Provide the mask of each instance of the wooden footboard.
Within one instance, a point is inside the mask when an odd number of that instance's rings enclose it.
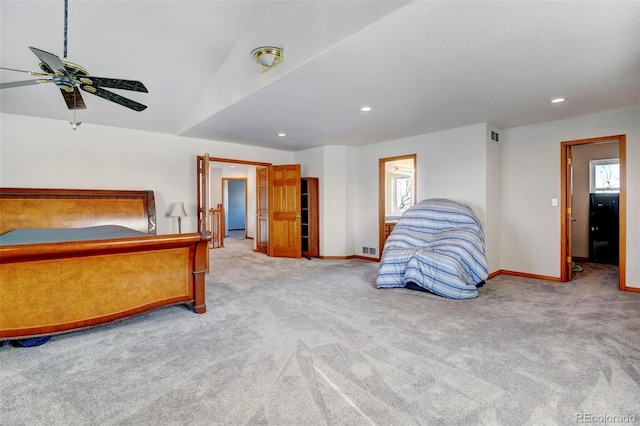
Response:
[[[78,228],[102,225],[119,225],[147,234],[141,237],[0,246],[0,340],[14,340],[66,332],[108,323],[168,305],[187,304],[198,314],[206,311],[204,282],[206,270],[207,245],[210,238],[208,233],[156,235],[156,219],[154,191],[0,188],[0,234],[19,228]]]
[[[68,243],[56,243],[0,247],[0,340],[20,339],[60,333],[104,324],[168,305],[187,304],[197,313],[204,313],[206,309],[204,288],[205,260],[208,235],[184,234]]]

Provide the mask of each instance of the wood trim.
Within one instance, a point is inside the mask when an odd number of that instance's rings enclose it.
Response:
[[[501,270],[497,270],[499,271],[495,271],[489,274],[486,280],[489,280],[501,274]]]
[[[245,160],[232,159],[226,158],[210,157],[209,160],[211,162],[220,162],[240,164],[247,165],[267,167],[273,164],[271,163],[260,162]]]
[[[409,154],[390,157],[379,158],[378,200],[379,198],[378,213],[379,218],[378,235],[378,254],[377,261],[381,260],[385,239],[385,200],[386,196],[385,191],[385,168],[386,162],[409,159],[413,159],[414,165],[414,176],[413,203],[417,204],[417,184],[418,180],[417,175],[417,154]]]
[[[353,255],[347,256],[324,256],[320,255],[322,256],[318,256],[318,259],[325,260],[348,260],[358,257]]]
[[[626,285],[626,201],[626,135],[620,135],[618,140],[619,144],[620,172],[620,176],[619,221],[619,289],[624,291],[628,289]]]
[[[377,258],[361,256],[362,255],[350,255],[346,256],[319,256],[319,259],[326,260],[345,260],[358,259],[376,262],[379,262],[379,259]]]
[[[350,256],[350,258],[354,258],[359,259],[376,262],[380,262],[380,259],[378,258],[369,257],[358,255],[352,255],[354,256]]]
[[[560,173],[561,178],[560,183],[561,194],[560,201],[561,220],[560,245],[560,281],[565,282],[569,280],[566,263],[567,253],[567,212],[568,198],[569,194],[568,187],[568,178],[567,173],[569,150],[571,149],[565,143],[561,143],[561,152],[560,156],[561,160]]]
[[[377,260],[380,261],[381,260],[384,243],[384,239],[385,195],[385,169],[386,159],[380,157],[379,162],[378,199],[379,199],[378,214],[378,256]]]
[[[561,222],[560,243],[560,254],[561,268],[560,281],[568,281],[571,277],[568,278],[564,262],[567,256],[566,241],[568,232],[566,223],[567,219],[566,205],[569,194],[567,170],[567,151],[571,146],[595,143],[612,142],[617,141],[619,148],[620,172],[619,225],[619,289],[627,292],[626,281],[626,134],[615,135],[584,139],[565,141],[561,142],[561,211],[560,218]]]
[[[490,279],[502,274],[526,278],[536,279],[541,280],[558,282],[562,282],[561,279],[562,278],[543,275],[533,274],[515,271],[509,270],[505,270],[501,269],[490,274],[490,276],[486,279]]]
[[[504,270],[501,269],[492,273],[488,276],[487,280],[489,280],[503,274],[508,275],[526,278],[557,282],[563,282],[560,278],[556,277],[525,273],[516,271]],[[626,287],[620,290],[628,292],[640,293],[640,288],[632,287]]]

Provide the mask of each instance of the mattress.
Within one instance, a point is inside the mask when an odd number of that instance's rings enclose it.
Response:
[[[129,228],[116,225],[103,225],[83,228],[25,228],[13,230],[1,235],[0,236],[0,246],[62,242],[95,240],[147,236],[149,235]]]

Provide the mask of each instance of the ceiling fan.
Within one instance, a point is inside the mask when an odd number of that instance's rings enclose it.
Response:
[[[103,88],[107,88],[127,90],[148,93],[147,89],[142,82],[138,81],[91,76],[85,68],[67,60],[67,38],[68,0],[64,1],[64,57],[60,59],[57,55],[32,47],[28,47],[40,61],[39,66],[42,72],[27,71],[10,68],[0,67],[0,69],[26,73],[39,78],[28,80],[0,83],[0,89],[2,89],[46,83],[53,83],[59,87],[69,110],[86,109],[85,104],[79,89],[137,111],[142,111],[148,107]]]

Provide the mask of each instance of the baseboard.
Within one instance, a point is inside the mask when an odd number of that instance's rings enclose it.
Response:
[[[320,259],[333,260],[342,260],[359,259],[377,262],[379,262],[379,258],[374,258],[357,255],[349,255],[347,256],[319,256]]]
[[[589,258],[587,257],[572,256],[572,261],[577,262],[589,262]]]
[[[355,258],[356,257],[352,255],[348,256],[321,256],[323,255],[317,257],[320,259],[327,260],[347,260]]]
[[[488,279],[495,277],[502,274],[527,278],[543,280],[548,281],[562,282],[559,277],[555,277],[535,274],[525,273],[516,271],[506,270],[501,269],[494,272],[489,275]]]
[[[378,258],[367,257],[359,255],[353,255],[352,258],[355,258],[369,261],[378,262],[381,260]]]
[[[621,289],[623,291],[636,293],[640,293],[640,288],[635,287],[631,287],[625,286],[625,287]]]
[[[488,275],[487,280],[489,280],[501,274],[501,270],[500,270],[492,272]]]

